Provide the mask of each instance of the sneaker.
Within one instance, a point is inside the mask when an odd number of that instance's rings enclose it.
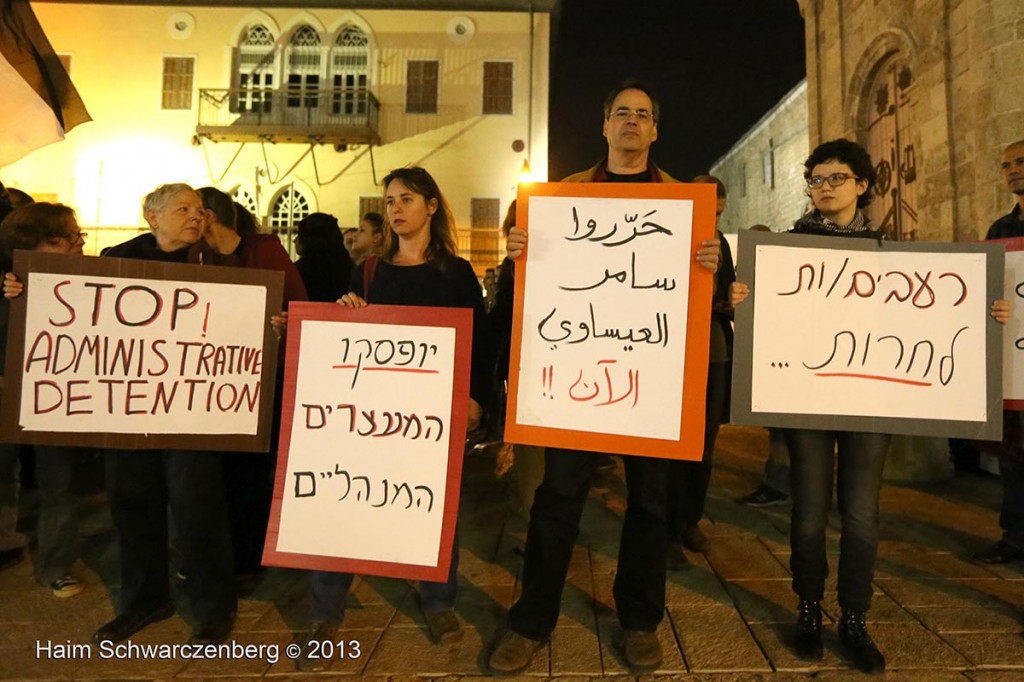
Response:
[[[85,589],[83,584],[78,580],[71,576],[65,576],[50,583],[49,586],[54,596],[60,598],[67,598],[75,596],[79,594]]]
[[[709,549],[709,543],[707,538],[697,524],[692,524],[683,531],[681,541],[683,546],[688,549],[695,552],[704,553]]]
[[[545,642],[529,639],[509,629],[503,635],[489,657],[488,664],[490,670],[497,673],[512,674],[521,672],[529,665],[537,651],[544,646]]]
[[[436,643],[452,643],[461,640],[463,636],[463,631],[453,609],[449,608],[436,611],[424,612],[425,621],[432,640]]]
[[[678,571],[690,569],[692,565],[684,553],[682,545],[673,542],[668,544],[666,559],[666,569],[673,571]]]
[[[652,632],[626,629],[624,633],[624,654],[627,664],[635,670],[652,670],[658,667],[662,661],[662,649],[656,633]]]
[[[789,501],[789,496],[767,485],[762,485],[751,493],[735,500],[739,504],[754,507],[758,507],[782,505]]]

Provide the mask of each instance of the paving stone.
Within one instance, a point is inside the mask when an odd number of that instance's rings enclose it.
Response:
[[[887,660],[887,668],[896,669],[931,668],[965,668],[969,666],[969,661],[952,648],[941,638],[918,623],[879,623],[871,625],[869,630],[876,644]]]
[[[102,647],[92,647],[92,657],[75,670],[75,678],[94,678],[103,679],[137,677],[143,669],[146,676],[158,679],[173,677],[191,662],[182,658],[138,658],[138,650],[128,647],[129,643],[143,647],[162,644],[180,644],[186,642],[191,632],[189,625],[179,617],[174,617],[149,626],[131,637],[128,641]],[[40,677],[46,677],[40,673]]]
[[[793,622],[788,623],[754,623],[750,625],[751,632],[765,655],[777,671],[802,672],[812,672],[819,673],[815,678],[820,680],[820,671],[832,670],[846,666],[838,651],[838,642],[833,631],[827,627],[823,635],[824,655],[822,661],[805,661],[796,657],[791,648],[794,632]]]
[[[726,581],[726,588],[732,600],[747,623],[790,623],[794,621],[797,599],[793,592],[789,580],[742,580],[740,581]]]
[[[559,625],[552,634],[550,643],[551,661],[551,674],[556,676],[571,675],[601,675],[603,671],[601,659],[601,648],[597,632],[593,627],[566,627]]]
[[[760,648],[740,616],[734,609],[721,607],[695,607],[691,609],[681,610],[673,606],[668,609],[686,661],[690,670],[696,672],[737,671],[763,671],[771,669]]]
[[[973,607],[969,608],[947,607],[911,607],[907,609],[929,629],[937,633],[969,633],[973,632],[1004,633],[1020,632],[1022,628],[1021,617],[1018,611],[1003,607]]]
[[[1024,640],[1019,633],[951,633],[942,635],[946,642],[973,664],[980,667],[1012,667],[1019,670],[1017,679],[1024,679]]]
[[[340,631],[333,647],[319,647],[317,653],[331,658],[323,675],[334,677],[341,675],[361,675],[368,662],[373,655],[383,633],[383,630],[367,630],[344,628]],[[267,677],[295,677],[298,673],[295,667],[295,657],[286,653],[288,644],[297,643],[289,639],[280,642],[281,655],[277,663],[273,664],[265,673]]]
[[[1021,674],[1019,670],[970,670],[963,673],[966,677],[975,682],[1020,682]]]
[[[898,603],[882,591],[876,588],[873,593],[870,608],[867,614],[867,621],[871,623],[884,622],[916,622],[917,619]],[[834,585],[829,585],[826,591],[825,598],[822,602],[822,610],[834,621],[838,621],[841,616],[841,608],[839,607],[837,590]],[[795,610],[796,603],[794,595],[793,606]]]
[[[459,572],[459,581],[477,585],[510,585],[515,582],[516,574],[505,566],[487,562],[474,558],[470,560],[460,557]]]
[[[719,576],[726,580],[746,578],[759,579],[788,579],[789,575],[783,566],[762,543],[755,539],[731,538],[722,538],[715,541],[706,555],[709,562]]]
[[[911,549],[880,552],[876,566],[876,577],[883,578],[891,577],[898,578],[978,578],[985,579],[993,577],[992,573],[979,565],[965,560],[961,557],[947,552],[929,552]]]
[[[279,662],[285,656],[284,651],[291,638],[287,633],[245,633],[232,636],[231,640],[213,649],[207,648],[203,654],[211,658],[187,661],[186,667],[177,674],[177,678],[190,678],[209,679],[214,677],[231,676],[259,677],[269,670],[275,659]]]
[[[1024,610],[1024,584],[1014,581],[1007,581],[998,579],[980,580],[937,580],[877,579],[875,585],[905,607],[914,606],[946,606],[959,607],[988,606],[1007,606],[1018,609]]]

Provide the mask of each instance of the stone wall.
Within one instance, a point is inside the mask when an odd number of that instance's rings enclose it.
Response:
[[[775,231],[787,230],[806,209],[808,200],[804,193],[803,163],[808,155],[807,82],[802,81],[768,112],[724,155],[711,166],[711,173],[723,181],[728,191],[728,204],[718,226],[723,233],[733,233],[759,223],[768,225]]]

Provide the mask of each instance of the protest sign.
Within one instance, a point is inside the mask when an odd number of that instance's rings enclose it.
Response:
[[[170,448],[245,451],[265,451],[269,448],[278,344],[268,324],[269,316],[280,311],[284,276],[278,272],[18,251],[15,255],[14,272],[25,285],[24,294],[12,300],[0,435],[10,442],[93,446],[107,448]]]
[[[1003,295],[1003,247],[991,244],[926,244],[800,235],[744,232],[740,238],[741,281],[751,284],[751,297],[737,307],[732,402],[732,422],[742,424],[985,439],[1001,438],[1002,326],[989,316],[991,303]]]
[[[505,439],[510,442],[679,459],[700,459],[703,447],[704,409],[707,374],[712,274],[693,260],[702,240],[714,237],[715,186],[675,183],[550,183],[519,186],[516,224],[529,232],[527,251],[516,264],[516,288]]]
[[[1005,327],[1003,349],[1003,386],[1004,408],[1012,410],[1024,410],[1024,238],[992,240],[985,243],[1001,244],[1006,248],[1005,261],[1004,298],[1011,302],[1011,317]]]
[[[293,303],[289,313],[282,437],[271,517],[264,552],[264,564],[436,581],[447,579],[457,517],[469,394],[469,372],[472,337],[472,311],[468,309],[375,305],[352,310],[335,304]]]

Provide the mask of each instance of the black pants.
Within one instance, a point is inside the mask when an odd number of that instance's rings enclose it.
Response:
[[[537,490],[531,513],[526,545],[522,595],[510,612],[510,629],[535,641],[546,639],[555,627],[560,610],[561,597],[596,457],[594,453],[547,448],[544,479]],[[636,456],[624,456],[628,495],[613,593],[620,623],[624,629],[654,631],[663,617],[665,599],[666,501],[665,490],[668,461]]]
[[[710,363],[708,371],[704,441],[702,459],[698,461],[671,461],[669,468],[668,505],[669,541],[679,543],[687,527],[698,524],[704,513],[705,504],[712,473],[714,448],[725,410],[725,402],[729,381],[729,363]]]
[[[193,612],[201,623],[228,617],[236,608],[233,562],[224,491],[221,455],[212,452],[153,450],[149,451],[110,451],[106,457],[107,486],[113,519],[118,532],[122,583],[120,612],[145,613],[158,607],[169,600],[167,514],[169,504],[178,530],[180,548],[188,574],[188,587],[194,601]]]
[[[788,429],[786,435],[791,461],[791,492],[793,501],[791,527],[791,564],[793,589],[801,600],[821,601],[828,570],[826,556],[826,529],[832,504],[833,472],[838,461],[837,491],[839,512],[842,522],[838,579],[839,606],[844,610],[866,611],[870,605],[878,542],[878,505],[884,464],[891,437],[887,434]]]
[[[234,556],[234,571],[236,575],[252,574],[260,571],[263,548],[269,519],[273,489],[274,455],[270,453],[243,453],[229,452],[223,454],[224,482]]]

